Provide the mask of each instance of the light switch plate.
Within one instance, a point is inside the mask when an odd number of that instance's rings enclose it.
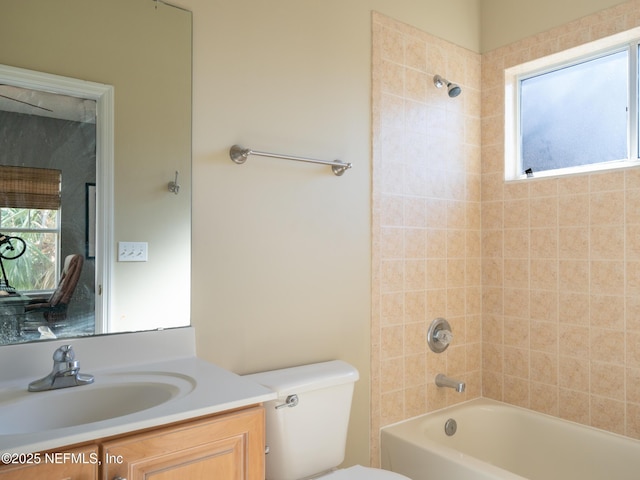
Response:
[[[118,242],[118,262],[144,262],[148,261],[148,242]]]

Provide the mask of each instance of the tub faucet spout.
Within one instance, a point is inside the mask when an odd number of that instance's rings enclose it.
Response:
[[[461,381],[448,377],[443,374],[437,374],[435,380],[436,385],[439,387],[444,387],[451,388],[455,389],[457,393],[463,393],[465,390],[465,383]]]

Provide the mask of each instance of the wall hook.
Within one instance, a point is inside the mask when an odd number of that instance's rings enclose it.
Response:
[[[180,189],[180,185],[178,183],[178,177],[179,173],[177,170],[175,173],[175,180],[171,182],[168,183],[168,191],[173,193],[176,195],[178,194]]]

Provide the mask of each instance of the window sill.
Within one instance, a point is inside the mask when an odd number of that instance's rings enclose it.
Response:
[[[596,173],[632,168],[640,166],[640,159],[634,161],[630,160],[617,161],[598,164],[594,164],[575,167],[570,167],[562,169],[542,171],[537,173],[535,171],[532,176],[521,175],[514,178],[505,178],[505,182],[516,182],[529,181],[539,179],[545,179]]]

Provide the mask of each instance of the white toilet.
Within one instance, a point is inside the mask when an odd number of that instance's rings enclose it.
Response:
[[[277,392],[279,399],[265,403],[266,413],[266,442],[269,452],[266,457],[266,480],[289,480],[312,479],[333,480],[410,480],[405,476],[385,470],[357,466],[336,470],[344,459],[347,431],[354,385],[359,377],[358,371],[346,362],[337,360],[253,374],[246,377]]]

